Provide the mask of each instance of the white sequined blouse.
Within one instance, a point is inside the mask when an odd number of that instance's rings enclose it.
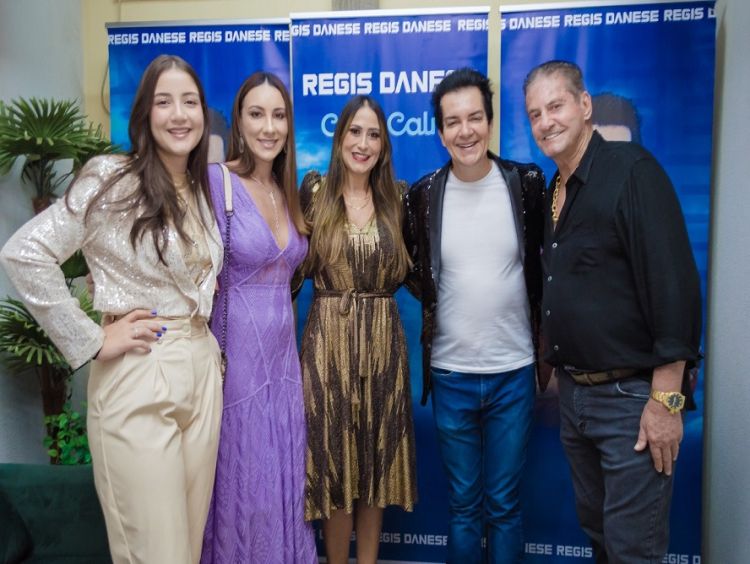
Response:
[[[0,252],[0,260],[27,307],[73,367],[78,368],[96,354],[103,344],[104,331],[81,310],[77,299],[71,296],[59,266],[78,249],[82,250],[92,274],[95,287],[94,307],[105,314],[122,315],[136,309],[157,310],[159,317],[209,317],[218,273],[221,267],[223,248],[221,237],[211,212],[202,198],[200,203],[204,217],[211,218],[212,226],[206,236],[212,269],[197,285],[185,263],[184,249],[175,230],[168,230],[168,242],[164,257],[167,264],[160,262],[149,233],[133,248],[129,240],[135,212],[120,211],[113,203],[132,193],[138,181],[134,175],[127,175],[100,200],[84,222],[84,214],[88,204],[100,190],[104,181],[126,162],[123,156],[101,156],[88,161],[71,189],[67,207],[64,197],[20,228],[9,240]]]

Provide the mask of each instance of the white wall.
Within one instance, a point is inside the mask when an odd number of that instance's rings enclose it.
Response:
[[[81,16],[80,0],[0,0],[0,99],[7,102],[18,96],[29,96],[83,99],[80,28]],[[18,375],[8,374],[4,367],[0,367],[0,462],[44,462],[48,459],[42,446],[42,439],[44,435],[39,387],[33,374]],[[33,215],[30,200],[32,193],[28,188],[20,189],[19,167],[18,162],[13,172],[0,178],[0,246],[23,223]],[[0,268],[0,296],[16,295],[4,272]]]
[[[750,47],[750,3],[746,0],[719,0],[716,7],[719,12],[717,54],[717,100],[715,118],[714,182],[713,186],[706,380],[704,492],[704,562],[711,564],[744,564],[750,561],[750,426],[747,421],[750,409],[750,357],[748,353],[750,337],[750,193],[748,162],[750,158],[750,65],[747,58]]]

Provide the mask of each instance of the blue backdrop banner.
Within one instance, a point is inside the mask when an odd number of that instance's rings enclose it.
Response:
[[[206,90],[215,150],[226,144],[232,99],[244,78],[261,68],[277,74],[293,93],[299,176],[311,169],[326,171],[338,112],[353,94],[372,94],[382,106],[387,116],[397,177],[410,182],[443,165],[449,159],[439,140],[430,104],[431,90],[448,72],[467,65],[486,73],[488,45],[488,8],[292,14],[290,20],[108,24],[112,140],[127,148],[127,120],[141,73],[154,57],[164,52],[182,56],[196,68]],[[549,179],[556,167],[537,150],[528,127],[522,91],[523,78],[534,65],[552,58],[572,59],[582,65],[589,89],[603,107],[614,98],[616,107],[633,107],[626,122],[609,121],[611,134],[628,134],[654,153],[672,178],[684,209],[704,288],[706,277],[714,63],[714,22],[712,2],[699,2],[611,5],[600,3],[503,7],[501,17],[501,154],[508,159],[540,163]],[[447,489],[436,444],[431,407],[418,405],[421,389],[420,307],[403,289],[397,295],[409,349],[417,449],[419,501],[413,514],[395,508],[387,509],[381,539],[380,559],[409,562],[445,562],[448,524]],[[592,553],[576,519],[569,473],[558,438],[556,396],[551,392],[539,397],[523,493],[527,562],[571,562],[590,559]],[[676,474],[671,549],[665,563],[694,564],[700,563],[700,517],[703,395],[700,380],[696,392],[699,409],[685,418],[685,435]],[[299,334],[311,296],[309,284],[299,297]]]
[[[161,54],[179,55],[194,67],[203,84],[211,114],[212,154],[221,154],[226,145],[234,96],[245,78],[257,70],[265,70],[276,74],[287,86],[291,87],[289,65],[289,28],[287,19],[269,20],[240,20],[228,22],[191,22],[108,24],[111,123],[112,141],[124,147],[129,147],[127,127],[131,106],[141,75],[151,60]]]
[[[715,19],[713,2],[646,3],[608,5],[598,2],[501,7],[501,153],[508,158],[539,163],[550,179],[557,167],[537,149],[529,128],[522,89],[524,78],[531,68],[550,59],[572,60],[582,66],[586,85],[594,100],[594,124],[605,137],[637,140],[654,154],[672,179],[683,208],[705,295],[708,244],[715,42]],[[527,562],[574,562],[591,556],[591,550],[577,523],[569,472],[558,437],[557,403],[553,391],[537,398],[537,420],[531,444],[523,493]],[[677,466],[672,507],[670,549],[664,563],[691,564],[700,563],[703,400],[702,378],[698,378],[696,397],[699,410],[686,414],[684,437]]]
[[[298,139],[298,161],[301,174],[313,168],[324,172],[327,167],[337,115],[348,99],[355,94],[371,94],[382,106],[387,118],[397,176],[410,182],[446,162],[447,156],[439,141],[430,106],[430,95],[435,85],[450,71],[463,66],[470,66],[485,72],[487,67],[487,10],[480,12],[463,13],[437,11],[415,13],[398,11],[291,14],[293,83],[296,134]]]
[[[298,163],[301,175],[312,168],[326,173],[336,117],[348,99],[355,94],[371,94],[381,105],[386,115],[393,148],[396,176],[410,182],[443,165],[449,159],[439,140],[430,105],[432,88],[450,71],[466,65],[487,72],[488,8],[468,11],[382,11],[291,15],[293,84]],[[421,350],[419,343],[421,316],[419,304],[402,289],[397,296],[409,348],[417,453],[419,502],[411,515],[395,507],[386,511],[379,558],[386,560],[444,562],[447,540],[447,492],[434,433],[431,407],[418,405],[421,389]],[[300,297],[300,312],[304,312],[311,295],[308,289]]]

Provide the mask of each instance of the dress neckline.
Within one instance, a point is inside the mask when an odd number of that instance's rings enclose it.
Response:
[[[357,235],[361,235],[370,233],[375,223],[376,218],[376,214],[374,210],[366,222],[360,227],[351,221],[347,219],[347,225],[349,234]]]
[[[270,226],[260,211],[253,197],[244,186],[241,179],[237,173],[229,171],[234,187],[238,184],[240,190],[247,199],[255,213],[257,214],[267,233],[270,237],[279,253],[284,253],[290,246],[293,235],[293,228],[296,233],[296,229],[291,223],[286,202],[284,205],[284,215],[287,226],[288,234],[286,244],[282,249]]]

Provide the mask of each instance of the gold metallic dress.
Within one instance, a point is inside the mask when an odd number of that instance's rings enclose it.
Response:
[[[302,340],[301,359],[307,424],[306,485],[305,519],[310,520],[330,517],[332,510],[343,509],[350,514],[356,500],[369,506],[399,505],[410,512],[416,500],[415,454],[406,342],[393,292],[401,282],[393,276],[390,257],[394,255],[392,240],[373,218],[362,230],[350,225],[345,258],[314,276],[315,294]]]

